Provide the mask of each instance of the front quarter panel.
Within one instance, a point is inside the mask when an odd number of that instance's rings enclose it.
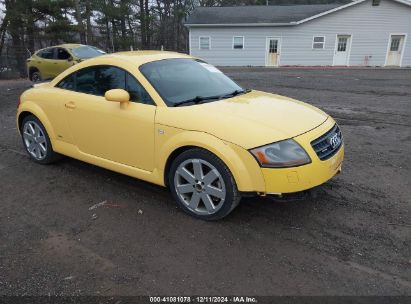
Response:
[[[22,112],[28,112],[37,117],[42,123],[46,129],[47,132],[52,143],[60,137],[69,137],[65,134],[67,131],[66,121],[62,115],[64,108],[56,97],[55,90],[57,89],[50,87],[47,83],[41,87],[29,89],[22,94],[21,99],[21,103],[17,112],[17,125]]]
[[[165,177],[165,170],[166,164],[169,157],[173,152],[182,147],[197,147],[205,149],[211,152],[221,159],[225,163],[232,173],[237,184],[238,190],[244,192],[259,191],[263,192],[265,189],[264,179],[257,163],[248,151],[240,147],[217,138],[207,133],[195,131],[189,131],[162,125],[156,125],[156,149],[157,153],[156,157],[160,175]]]
[[[20,115],[24,112],[28,112],[37,117],[42,123],[46,129],[47,132],[51,140],[55,138],[55,133],[51,123],[42,107],[37,104],[31,97],[32,97],[28,89],[21,97],[21,103],[18,109],[16,117],[17,119],[16,124],[17,122],[17,126],[20,131],[19,120]]]

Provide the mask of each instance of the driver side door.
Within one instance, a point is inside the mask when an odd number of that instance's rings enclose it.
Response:
[[[67,77],[73,77],[73,90],[61,95],[65,97],[64,104],[69,127],[74,143],[80,152],[86,154],[148,171],[152,171],[154,167],[154,122],[156,107],[145,90],[133,76],[126,71],[113,66],[93,66],[78,71],[73,75]],[[111,89],[124,89],[130,92],[131,100],[129,104],[125,109],[120,108],[119,103],[108,101],[104,98],[104,93]]]

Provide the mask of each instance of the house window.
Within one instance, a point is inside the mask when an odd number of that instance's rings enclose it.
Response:
[[[244,49],[244,37],[242,36],[234,36],[233,39],[233,49]]]
[[[324,49],[325,43],[325,37],[323,36],[314,36],[313,39],[313,49]]]
[[[209,50],[210,48],[210,37],[199,37],[199,49],[204,50]]]

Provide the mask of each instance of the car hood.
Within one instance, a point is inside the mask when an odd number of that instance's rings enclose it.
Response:
[[[244,148],[248,149],[297,136],[313,129],[325,122],[329,118],[327,114],[315,107],[290,98],[258,91],[252,91],[250,93],[219,101],[190,106],[159,108],[157,114],[156,123],[187,130],[206,132],[226,141],[236,144]]]
[[[32,84],[33,89],[34,88],[38,88],[45,87],[50,85],[50,81],[43,81],[45,82],[36,83]]]

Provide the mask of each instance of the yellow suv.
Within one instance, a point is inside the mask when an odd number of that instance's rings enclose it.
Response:
[[[64,44],[56,46],[45,48],[38,51],[27,60],[27,68],[29,79],[34,82],[38,82],[43,80],[52,79],[70,67],[84,60],[105,54],[105,52],[95,47],[81,44]]]

